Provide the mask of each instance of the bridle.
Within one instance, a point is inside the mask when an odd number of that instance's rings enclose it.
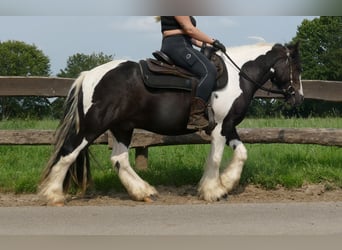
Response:
[[[284,96],[286,98],[288,98],[295,95],[295,89],[293,86],[293,70],[291,62],[290,52],[288,48],[286,47],[287,64],[288,63],[290,68],[289,73],[290,71],[290,83],[288,87],[287,88],[279,89],[266,88],[261,84],[250,78],[246,72],[242,71],[242,70],[231,58],[226,52],[222,52],[228,59],[238,70],[240,75],[257,86],[260,89],[269,93],[280,94]],[[275,70],[274,66],[270,68],[270,72],[273,76],[270,77],[271,82],[273,83],[276,81],[275,74]],[[279,60],[283,59],[283,57],[281,57],[273,64],[276,65]]]
[[[295,94],[295,89],[293,86],[294,81],[293,80],[293,67],[289,49],[286,46],[286,58],[287,56],[286,64],[290,65],[289,66],[289,73],[290,83],[288,87],[282,89],[278,92],[282,92],[283,95],[287,98],[290,96],[294,96]],[[281,58],[279,58],[274,64],[274,66],[270,68],[271,73],[272,71],[273,77],[270,77],[270,79],[272,83],[276,82],[275,73],[274,75],[275,71],[274,67]],[[273,89],[272,91],[274,91]]]

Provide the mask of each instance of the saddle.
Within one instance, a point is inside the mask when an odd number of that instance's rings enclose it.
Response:
[[[142,76],[144,82],[146,86],[151,88],[168,89],[175,89],[188,91],[193,92],[197,86],[199,80],[196,76],[184,69],[180,67],[175,65],[169,57],[164,53],[160,51],[156,51],[152,53],[155,59],[149,58],[145,60],[140,60],[139,63]],[[227,85],[228,79],[228,74],[227,69],[224,62],[222,58],[216,54],[216,50],[211,47],[205,47],[202,51],[210,60],[215,66],[217,70],[217,78],[216,85],[213,91],[221,89]]]

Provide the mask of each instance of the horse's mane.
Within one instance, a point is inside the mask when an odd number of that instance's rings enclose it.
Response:
[[[262,63],[266,65],[269,64],[269,60],[274,60],[273,58],[277,56],[277,55],[282,56],[286,56],[287,51],[291,51],[290,55],[294,66],[298,71],[301,71],[301,63],[300,56],[298,48],[298,44],[286,44],[284,45],[277,43],[272,46],[271,50],[267,51],[266,54],[261,55],[256,58],[255,60],[247,62],[249,63],[253,62],[257,64],[261,64]],[[257,43],[256,46],[258,45]],[[269,45],[271,44],[266,44]],[[272,55],[274,56],[269,56]]]

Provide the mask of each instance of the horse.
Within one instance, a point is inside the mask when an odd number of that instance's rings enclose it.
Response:
[[[49,204],[58,206],[66,203],[65,197],[71,182],[75,183],[85,192],[91,179],[88,147],[95,139],[108,130],[112,133],[114,139],[110,160],[120,180],[131,198],[137,201],[154,201],[158,196],[157,189],[145,181],[136,173],[130,164],[128,151],[134,128],[142,129],[164,135],[181,135],[195,132],[186,128],[190,110],[190,101],[192,93],[186,91],[171,89],[155,89],[145,86],[138,63],[130,60],[115,60],[81,73],[71,86],[65,102],[65,112],[57,129],[55,148],[42,175],[38,191]],[[206,201],[213,202],[226,198],[228,194],[239,182],[244,164],[247,159],[247,151],[237,132],[236,127],[244,118],[255,93],[260,88],[269,80],[283,95],[286,102],[294,106],[302,103],[304,97],[301,79],[301,70],[299,50],[298,44],[271,44],[264,43],[227,48],[226,53],[220,51],[214,52],[223,59],[228,72],[227,85],[223,88],[212,93],[210,103],[214,113],[214,118],[216,125],[211,132],[211,147],[198,188],[198,197]],[[233,154],[231,161],[223,171],[219,170],[224,149],[226,145],[232,148]]]

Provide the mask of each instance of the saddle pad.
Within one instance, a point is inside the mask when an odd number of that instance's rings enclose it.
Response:
[[[170,89],[177,89],[181,90],[190,91],[190,93],[193,89],[193,84],[196,79],[194,78],[184,77],[173,75],[167,75],[164,73],[160,73],[152,72],[149,68],[147,62],[144,60],[140,60],[139,63],[142,75],[143,80],[146,86],[151,87],[149,88]]]

